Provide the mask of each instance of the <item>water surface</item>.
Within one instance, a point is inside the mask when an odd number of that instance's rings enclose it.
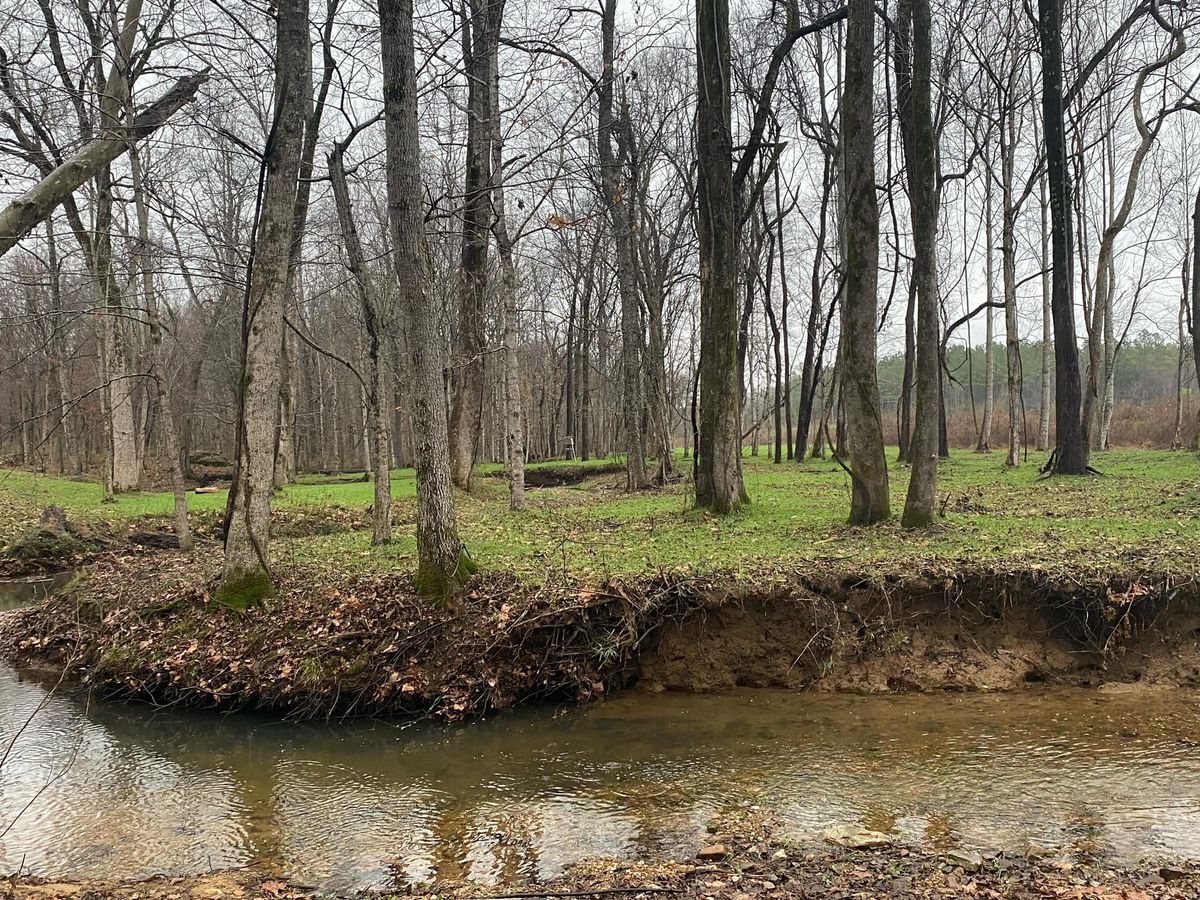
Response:
[[[522,711],[451,729],[376,722],[291,724],[256,715],[220,716],[87,701],[48,693],[48,688],[0,667],[0,753],[13,744],[0,775],[0,874],[18,869],[55,877],[144,877],[261,862],[305,883],[341,890],[383,884],[391,876],[422,880],[438,875],[496,881],[557,874],[566,865],[591,855],[632,856],[646,850],[692,856],[712,813],[750,803],[778,811],[797,840],[815,840],[830,825],[860,825],[893,833],[903,842],[988,849],[1040,848],[1104,854],[1124,863],[1160,856],[1200,856],[1200,696],[1191,692],[1123,696],[1072,690],[1042,690],[1022,694],[859,697],[744,691],[718,696],[629,693],[592,709],[555,717],[549,710]]]

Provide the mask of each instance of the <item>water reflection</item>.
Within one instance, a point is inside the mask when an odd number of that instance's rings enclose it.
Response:
[[[28,806],[0,841],[0,873],[19,867],[46,875],[139,877],[262,861],[303,882],[341,889],[383,884],[393,873],[416,881],[445,876],[497,881],[554,874],[573,861],[595,854],[630,855],[645,849],[692,854],[713,811],[751,802],[779,811],[797,839],[812,838],[831,824],[857,824],[940,847],[1058,847],[1109,853],[1128,862],[1153,854],[1200,855],[1200,703],[1194,693],[1115,697],[1070,691],[1004,696],[842,697],[747,691],[725,696],[628,695],[586,712],[556,719],[546,712],[523,712],[451,730],[372,723],[297,725],[251,715],[222,718],[108,704],[88,707],[0,669],[0,744],[7,745],[36,706],[44,704],[0,771],[0,831]]]
[[[23,607],[43,600],[50,595],[63,589],[74,577],[73,573],[65,572],[51,575],[7,578],[0,578],[0,613]]]

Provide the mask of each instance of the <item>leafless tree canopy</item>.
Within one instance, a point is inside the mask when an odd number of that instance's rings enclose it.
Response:
[[[1047,473],[1086,473],[1090,451],[1118,440],[1184,446],[1195,433],[1200,204],[1198,10],[1176,0],[747,0],[593,0],[580,4],[486,0],[215,2],[211,0],[0,0],[0,455],[5,463],[102,476],[110,494],[160,483],[176,490],[180,542],[189,541],[185,491],[223,463],[237,469],[229,510],[227,584],[265,578],[269,492],[300,472],[416,466],[421,489],[422,568],[439,594],[474,568],[454,529],[454,494],[486,460],[505,464],[514,508],[522,508],[525,461],[620,455],[629,491],[694,477],[696,503],[722,514],[752,500],[741,481],[742,446],[787,462],[830,453],[852,474],[851,519],[868,524],[888,517],[887,466],[913,465],[905,524],[925,526],[933,516],[938,460],[957,446],[1004,449],[1008,466],[1047,463]],[[1164,429],[1131,436],[1120,419],[1130,404],[1164,409]],[[374,540],[391,538],[390,496],[377,478]]]

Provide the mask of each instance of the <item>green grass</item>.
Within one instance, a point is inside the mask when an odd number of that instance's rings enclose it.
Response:
[[[689,484],[633,495],[621,492],[622,477],[598,475],[580,485],[529,491],[529,510],[516,514],[508,510],[506,483],[481,471],[471,495],[458,495],[459,527],[475,561],[485,570],[510,569],[533,581],[560,575],[588,576],[673,569],[747,571],[804,560],[857,560],[864,564],[935,554],[983,561],[1072,562],[1087,564],[1129,553],[1139,556],[1141,565],[1191,566],[1200,548],[1200,458],[1187,452],[1117,450],[1093,456],[1104,478],[1036,480],[1036,463],[1006,470],[1001,453],[982,455],[960,450],[940,466],[939,497],[945,501],[945,515],[930,532],[906,532],[893,522],[873,529],[848,528],[849,479],[832,460],[773,465],[766,456],[745,459],[745,477],[752,504],[735,515],[721,519],[693,509]],[[415,558],[413,528],[415,485],[412,469],[392,472],[396,542],[383,548],[371,547],[369,530],[353,530],[272,542],[276,564],[299,563],[362,573],[413,569]],[[171,495],[149,492],[121,495],[115,504],[103,504],[101,485],[10,470],[0,473],[0,519],[8,536],[29,523],[44,504],[59,503],[75,521],[106,521],[171,512]],[[370,483],[317,484],[307,477],[278,493],[276,508],[312,513],[331,506],[364,509],[372,502]],[[892,465],[893,511],[898,517],[907,487],[908,467]],[[191,509],[221,509],[226,501],[224,494],[189,494]]]

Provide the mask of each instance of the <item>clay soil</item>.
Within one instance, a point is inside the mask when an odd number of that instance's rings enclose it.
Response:
[[[281,575],[279,598],[266,607],[235,614],[211,601],[218,573],[216,559],[134,547],[97,559],[79,584],[41,606],[0,617],[0,656],[27,670],[43,670],[115,697],[221,708],[269,708],[294,717],[392,715],[455,721],[525,702],[589,703],[634,683],[655,690],[714,691],[745,685],[856,692],[1017,690],[1044,683],[1130,689],[1200,685],[1200,600],[1194,578],[1035,569],[1015,571],[927,559],[918,569],[857,571],[849,561],[733,576],[669,574],[533,586],[497,573],[476,578],[445,608],[415,595],[408,576],[342,576],[296,567]]]

